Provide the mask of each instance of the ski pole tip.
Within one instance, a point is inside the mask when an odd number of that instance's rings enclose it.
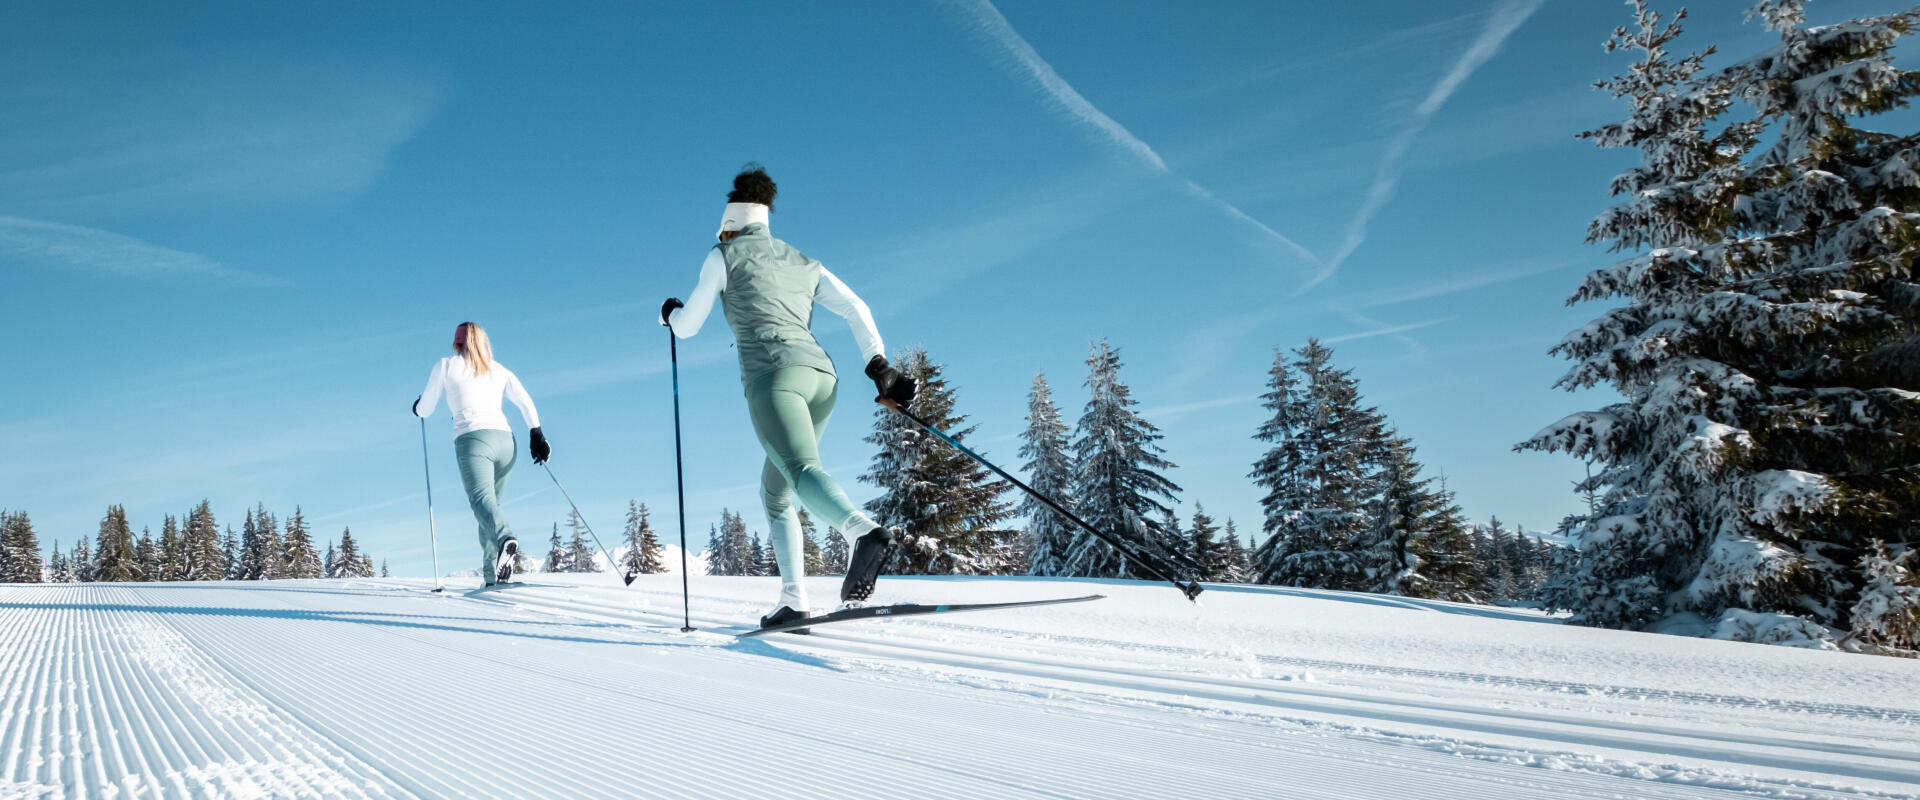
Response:
[[[1197,581],[1192,581],[1179,587],[1188,600],[1196,604],[1198,603],[1197,597],[1204,591],[1204,587]]]
[[[632,574],[626,574],[623,578],[625,586],[631,586],[636,576]]]

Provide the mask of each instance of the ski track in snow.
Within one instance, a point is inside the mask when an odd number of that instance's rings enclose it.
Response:
[[[810,637],[733,638],[773,593],[770,579],[697,579],[693,634],[681,634],[678,576],[646,576],[626,590],[611,575],[531,576],[532,585],[484,595],[430,594],[419,579],[0,587],[0,798],[710,797],[1369,798],[1835,798],[1920,796],[1920,663],[1707,642],[1698,658],[1672,638],[1567,629],[1515,612],[1332,593],[1239,593],[1196,621],[1170,588],[1103,583],[1110,599],[1087,605],[823,626]],[[1002,600],[1086,593],[1076,582],[889,579],[880,599]],[[1304,621],[1336,613],[1360,642],[1396,635],[1433,642],[1434,658],[1358,657]],[[1499,651],[1509,635],[1586,671],[1564,676]],[[1749,676],[1758,688],[1696,675],[1664,689],[1631,664]],[[1437,648],[1491,636],[1485,671],[1464,668]],[[1782,689],[1768,680],[1804,668],[1849,684]],[[1598,653],[1641,645],[1621,659],[1582,653],[1590,636],[1610,636]],[[1885,709],[1857,702],[1891,685]]]

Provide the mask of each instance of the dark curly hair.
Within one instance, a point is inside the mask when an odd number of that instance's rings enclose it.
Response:
[[[728,197],[729,203],[757,203],[767,205],[771,212],[778,187],[761,165],[750,162],[742,167],[740,172],[733,178],[733,188]]]

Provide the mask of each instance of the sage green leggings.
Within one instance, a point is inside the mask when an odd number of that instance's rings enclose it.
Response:
[[[762,475],[762,498],[787,600],[805,603],[803,583],[802,536],[793,502],[795,495],[816,521],[852,539],[871,531],[876,525],[850,501],[844,492],[822,467],[817,448],[836,401],[836,376],[808,367],[788,367],[759,377],[748,384],[746,395],[752,423],[767,456]]]
[[[484,582],[491,583],[496,572],[495,562],[500,544],[514,535],[500,513],[499,500],[516,460],[515,443],[511,432],[496,430],[475,430],[461,435],[455,439],[456,459],[469,502],[478,525],[478,538],[483,557],[483,566],[480,574]]]

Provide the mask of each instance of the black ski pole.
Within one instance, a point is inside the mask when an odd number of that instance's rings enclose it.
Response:
[[[560,490],[572,509],[577,518],[593,540],[595,545],[615,569],[619,569],[619,565],[606,549],[578,509],[563,486],[553,474],[550,466],[542,464],[550,478]],[[635,576],[622,570],[622,577],[625,585],[630,586]]]
[[[423,446],[423,468],[426,478],[427,508],[429,512],[431,553],[432,551],[436,586],[432,591],[436,593],[442,592],[444,588],[440,576],[437,559],[437,540],[431,494],[430,462],[424,418],[420,418],[421,435]]]
[[[1170,566],[1156,563],[1143,554],[1135,552],[1127,542],[1094,527],[1063,507],[1051,498],[1039,492],[939,429],[931,425],[904,407],[888,399],[880,399],[881,404],[900,413],[923,429],[931,433],[1029,494],[1080,527],[1113,547],[1123,556],[1158,579],[1168,582],[1180,590],[1186,598],[1193,602],[1203,590],[1198,580],[1193,580],[1183,584],[1168,573],[1175,571]]]
[[[677,339],[669,324],[669,333],[674,419],[674,432],[676,467],[676,478],[683,585],[683,633],[696,631],[690,622],[690,597],[687,553],[684,490],[684,473],[681,448],[679,389],[677,365]]]

